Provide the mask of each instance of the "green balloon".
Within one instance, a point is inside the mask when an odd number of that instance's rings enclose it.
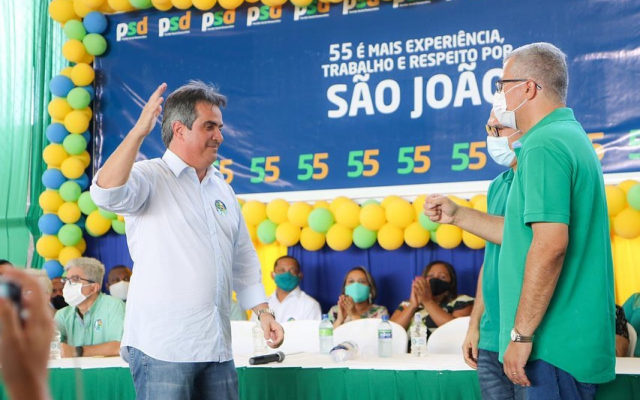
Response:
[[[437,244],[436,230],[431,230],[433,231],[429,231],[430,235],[430,239],[433,243]]]
[[[370,199],[366,201],[360,206],[363,208],[367,205],[372,204],[380,204],[377,200],[371,199]]]
[[[353,241],[356,246],[361,249],[367,249],[371,247],[376,243],[377,237],[377,232],[373,231],[367,229],[361,225],[360,225],[354,229],[353,234]]]
[[[638,211],[640,211],[640,184],[637,184],[630,188],[627,194],[627,199],[629,206]]]
[[[63,200],[67,202],[73,202],[77,201],[81,194],[82,190],[79,184],[73,181],[67,181],[60,186],[59,193]]]
[[[105,52],[107,47],[107,43],[103,36],[95,33],[91,33],[86,35],[82,41],[84,45],[87,52],[88,53],[95,56],[100,56]]]
[[[114,220],[117,219],[117,215],[115,213],[98,208],[100,214],[105,218],[110,220]]]
[[[79,196],[78,201],[78,205],[80,209],[85,215],[89,215],[92,212],[98,209],[98,208],[93,201],[90,196],[90,192],[89,191],[85,191]]]
[[[309,227],[313,230],[319,233],[326,233],[329,229],[335,222],[333,215],[330,210],[322,208],[317,208],[312,211],[309,215],[308,220]]]
[[[74,155],[78,155],[82,153],[86,149],[87,145],[87,141],[82,135],[76,134],[70,134],[63,140],[63,147],[68,154]]]
[[[76,87],[69,92],[66,99],[69,104],[73,109],[77,110],[81,110],[85,108],[90,104],[91,100],[91,96],[88,91],[84,88],[80,87]]]
[[[66,224],[59,230],[58,234],[58,238],[63,245],[68,246],[74,246],[79,243],[82,238],[82,230],[78,225],[74,224]]]
[[[149,8],[153,6],[151,0],[129,0],[130,4],[137,9],[145,9]]]
[[[268,219],[266,219],[258,225],[257,230],[257,234],[259,241],[265,244],[269,244],[273,243],[276,239],[276,232],[277,224]]]
[[[116,219],[112,221],[112,227],[115,232],[121,235],[124,235],[125,233],[125,222],[124,222]]]
[[[424,229],[428,231],[435,231],[440,225],[440,223],[434,222],[430,220],[427,216],[420,212],[419,217],[419,222]]]
[[[75,20],[68,20],[64,25],[63,31],[68,38],[77,40],[82,41],[85,37],[87,33],[85,28],[81,21]]]

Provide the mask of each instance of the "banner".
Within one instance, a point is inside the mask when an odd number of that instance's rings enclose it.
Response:
[[[234,10],[215,9],[205,13],[195,9],[164,12],[150,10],[111,16],[108,30],[109,52],[96,60],[96,168],[103,164],[133,126],[147,98],[160,83],[167,82],[169,92],[192,79],[215,83],[230,101],[223,111],[225,141],[221,148],[218,167],[238,194],[248,194],[493,180],[502,170],[487,156],[485,128],[504,55],[519,46],[544,40],[559,46],[568,56],[570,79],[568,103],[588,133],[607,173],[640,171],[640,86],[638,76],[640,10],[637,2],[498,0],[410,1],[348,0],[339,4],[314,2],[304,9],[291,4],[272,8],[255,2]],[[141,148],[140,159],[159,157],[165,152],[158,124]]]

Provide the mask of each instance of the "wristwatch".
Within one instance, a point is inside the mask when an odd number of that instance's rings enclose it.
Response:
[[[84,350],[82,346],[76,346],[75,349],[76,357],[83,357]]]
[[[533,336],[524,336],[519,333],[516,328],[513,328],[511,332],[511,340],[512,342],[531,343],[533,342]]]
[[[256,317],[259,321],[260,320],[260,316],[264,313],[267,313],[273,316],[275,320],[275,313],[273,309],[269,308],[263,308],[265,309],[258,310],[256,313]]]

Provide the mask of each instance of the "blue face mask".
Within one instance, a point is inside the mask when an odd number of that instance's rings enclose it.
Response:
[[[277,287],[284,291],[289,292],[296,288],[298,286],[300,279],[298,276],[294,275],[289,272],[279,274],[275,274],[274,279]]]
[[[345,287],[345,294],[351,297],[355,301],[353,302],[359,303],[365,301],[369,299],[370,291],[370,287],[366,285],[356,282],[350,284]]]

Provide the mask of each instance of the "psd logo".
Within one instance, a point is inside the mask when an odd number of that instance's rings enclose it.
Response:
[[[275,23],[280,23],[282,15],[282,6],[276,6],[272,7],[264,5],[265,6],[256,6],[248,8],[247,21],[247,26],[259,25]]]
[[[210,12],[204,13],[202,17],[202,24],[201,28],[202,32],[224,29],[233,28],[235,23],[236,15],[236,10],[225,10],[227,11]]]
[[[170,36],[175,35],[186,34],[190,32],[189,30],[191,25],[191,11],[187,11],[183,16],[176,16],[169,18],[163,18],[159,19],[159,37]]]
[[[380,0],[345,0],[343,3],[343,15],[366,12],[378,11],[379,9]]]
[[[327,2],[318,2],[318,0],[314,0],[312,3],[305,7],[300,7],[296,6],[294,10],[294,21],[327,17],[329,16],[330,7],[331,3]]]
[[[406,7],[422,5],[429,4],[431,3],[431,0],[393,0],[393,8]]]
[[[138,21],[134,21],[126,23],[119,23],[116,27],[116,42],[122,41],[139,39],[143,39],[147,37],[148,29],[148,17],[145,16],[142,20]]]

